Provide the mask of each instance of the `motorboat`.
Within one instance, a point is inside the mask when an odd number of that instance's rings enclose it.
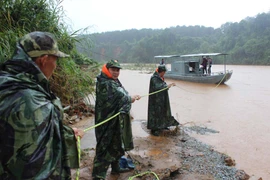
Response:
[[[187,81],[199,83],[218,84],[223,84],[228,81],[231,77],[233,72],[232,70],[227,70],[226,67],[226,56],[229,54],[223,53],[200,53],[198,54],[175,55],[163,55],[155,56],[154,58],[159,60],[162,59],[167,63],[167,62],[171,62],[170,70],[167,71],[164,76],[166,78]],[[209,71],[204,72],[202,65],[202,62],[204,58],[209,59],[207,60],[211,59],[211,63],[216,56],[221,56],[225,57],[223,59],[224,69],[223,71],[213,72]],[[208,69],[209,67],[209,61],[207,67]]]

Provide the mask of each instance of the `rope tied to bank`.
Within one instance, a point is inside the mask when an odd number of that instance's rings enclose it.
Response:
[[[88,128],[84,129],[84,132],[86,132],[103,124],[118,116],[119,114],[120,116],[120,112],[117,113],[109,118],[95,125]],[[79,164],[80,166],[81,150],[80,145],[81,143],[80,138],[78,135],[77,140],[78,152]],[[141,96],[142,97],[144,97],[152,95],[163,91],[168,89],[170,87],[165,87],[167,88],[164,88],[154,92]],[[132,178],[133,179],[134,177],[141,176],[148,173],[153,173],[157,178],[157,180],[159,180],[159,179],[155,173],[150,171],[140,174],[138,174]],[[79,171],[79,167],[76,172],[76,180],[79,180],[79,175],[80,175]]]
[[[158,180],[159,180],[159,179],[156,173],[151,171],[146,171],[146,172],[138,174],[134,176],[128,178],[130,179],[127,180],[131,180],[136,177],[142,176],[146,174],[153,174],[156,178]]]

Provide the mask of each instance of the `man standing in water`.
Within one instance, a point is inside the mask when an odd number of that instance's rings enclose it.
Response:
[[[95,128],[96,139],[97,143],[96,148],[96,155],[94,159],[94,163],[92,175],[94,180],[106,179],[106,173],[110,165],[112,169],[111,173],[116,174],[124,172],[129,171],[129,169],[124,169],[120,168],[119,163],[120,158],[124,155],[125,151],[131,150],[134,148],[133,144],[131,124],[130,114],[131,104],[136,100],[140,99],[140,95],[130,96],[124,88],[118,78],[120,73],[121,66],[117,60],[112,60],[103,65],[100,75],[97,77],[96,88],[95,120],[95,125],[111,117],[120,112],[120,114],[107,122]]]
[[[71,179],[71,173],[70,169],[79,167],[78,153],[76,141],[76,136],[82,137],[84,133],[83,130],[73,129],[67,126],[63,125],[63,109],[60,100],[51,91],[49,84],[49,79],[52,75],[56,67],[56,61],[61,58],[70,56],[58,50],[57,41],[51,33],[35,31],[25,35],[17,43],[16,50],[12,58],[4,63],[0,65],[0,179],[35,179],[39,180],[44,179]]]
[[[151,133],[156,136],[158,136],[160,132],[161,131],[171,126],[178,126],[179,124],[171,114],[170,102],[169,100],[168,89],[149,96],[148,109],[148,116],[147,129],[151,129]],[[164,80],[164,74],[166,73],[166,69],[165,65],[159,65],[157,69],[151,77],[149,91],[149,93],[151,93],[168,87],[175,86],[175,83],[174,83],[167,85],[165,81]]]

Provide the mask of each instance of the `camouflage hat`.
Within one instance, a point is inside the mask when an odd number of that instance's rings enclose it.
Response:
[[[168,71],[167,70],[165,65],[164,65],[159,65],[158,68],[158,72]]]
[[[106,67],[109,68],[113,67],[121,69],[123,68],[121,67],[119,62],[117,61],[119,60],[109,60],[111,61],[107,62]]]
[[[49,55],[53,55],[59,57],[68,57],[70,56],[58,50],[57,42],[55,39],[54,35],[50,33],[46,32],[35,31],[25,35],[19,41],[20,44],[23,48],[26,53],[31,57],[39,57],[39,56],[48,54]]]

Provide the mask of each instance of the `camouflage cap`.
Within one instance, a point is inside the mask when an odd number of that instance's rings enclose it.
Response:
[[[117,61],[119,60],[109,60],[111,61],[107,62],[106,67],[109,68],[113,67],[121,69],[123,68],[121,67],[119,62]]]
[[[68,57],[70,56],[58,50],[57,42],[55,39],[54,35],[50,33],[46,32],[35,31],[25,35],[19,41],[20,44],[23,48],[26,53],[31,57],[39,57],[39,56],[48,54],[49,55],[53,55],[59,57]]]
[[[168,71],[167,70],[165,65],[164,65],[159,65],[158,68],[158,72]]]

